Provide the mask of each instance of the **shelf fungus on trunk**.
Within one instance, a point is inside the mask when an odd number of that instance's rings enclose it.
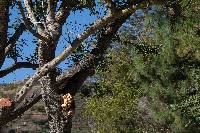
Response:
[[[66,93],[68,94],[63,95],[63,99],[64,103],[61,105],[63,109],[63,113],[66,118],[72,118],[74,116],[75,112],[75,103],[74,98],[70,93]]]

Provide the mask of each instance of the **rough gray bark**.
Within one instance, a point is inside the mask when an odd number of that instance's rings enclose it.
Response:
[[[62,112],[61,103],[62,105],[61,97],[57,92],[56,79],[56,75],[57,77],[55,70],[52,70],[49,72],[44,76],[40,79],[42,93],[42,98],[45,104],[45,107],[46,113],[48,117],[49,126],[50,130],[50,133],[62,133],[64,132],[64,128],[67,122]]]
[[[52,74],[54,73],[48,73],[46,76],[42,77],[41,81],[40,79],[42,91],[42,98],[45,104],[45,107],[46,113],[48,117],[49,126],[50,130],[50,133],[63,133],[64,130],[65,118],[62,112],[61,103],[61,98],[59,94],[57,93],[56,89],[56,85],[54,79],[55,81],[55,75]]]

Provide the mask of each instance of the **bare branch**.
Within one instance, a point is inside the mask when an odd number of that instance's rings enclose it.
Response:
[[[18,62],[5,69],[0,71],[0,78],[1,78],[14,71],[21,68],[30,68],[35,69],[39,67],[39,65],[38,64],[34,64],[27,62]]]
[[[5,49],[5,55],[7,55],[10,50],[14,47],[16,42],[25,30],[26,29],[24,24],[22,23],[21,23],[15,32],[11,38],[10,36],[9,42],[8,40],[7,47]]]
[[[102,33],[99,37],[96,45],[97,45],[90,53],[91,56],[89,60],[87,59],[84,60],[70,68],[70,69],[59,76],[57,78],[57,86],[58,86],[62,89],[59,89],[59,93],[66,93],[75,94],[71,92],[77,91],[79,85],[78,84],[83,80],[90,76],[94,74],[94,68],[99,65],[99,62],[103,60],[104,55],[107,49],[110,45],[112,41],[112,39],[116,34],[118,30],[121,26],[126,20],[126,19],[130,17],[131,14],[129,14],[120,19],[118,19],[114,22],[107,26],[107,30]],[[72,84],[77,84],[75,88],[74,88]]]
[[[19,103],[20,101],[24,99],[26,94],[30,91],[30,89],[33,85],[33,83],[40,79],[43,76],[50,70],[54,68],[69,56],[84,40],[92,34],[96,33],[97,29],[98,30],[107,24],[113,21],[119,17],[126,16],[126,15],[134,12],[136,8],[134,7],[136,6],[131,6],[131,7],[126,9],[119,12],[116,12],[116,14],[110,16],[106,16],[99,20],[98,20],[91,26],[87,29],[73,41],[71,45],[70,45],[65,49],[64,49],[62,53],[51,61],[43,66],[29,79],[18,93],[17,93],[15,101]]]
[[[33,35],[34,36],[41,40],[45,41],[46,42],[50,41],[48,40],[49,39],[41,35],[35,30],[33,30],[33,28],[31,26],[32,23],[31,22],[28,17],[27,19],[24,13],[23,7],[20,1],[18,0],[17,3],[18,6],[23,19],[24,23],[26,27]],[[40,29],[41,31],[44,29]]]

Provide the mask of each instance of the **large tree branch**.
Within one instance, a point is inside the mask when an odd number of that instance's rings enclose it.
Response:
[[[14,71],[21,68],[30,68],[35,69],[39,67],[39,65],[37,64],[33,64],[29,62],[18,62],[14,64],[13,64],[9,67],[5,69],[0,71],[0,78],[1,78]]]
[[[104,58],[104,54],[105,54],[107,49],[110,45],[112,41],[112,39],[116,34],[118,30],[121,26],[131,15],[131,13],[118,19],[112,23],[107,27],[106,26],[107,30],[102,33],[99,37],[96,46],[97,44],[97,47],[93,49],[90,53],[91,56],[89,60],[87,59],[81,62],[80,63],[80,64],[74,66],[69,70],[71,71],[67,71],[61,75],[57,78],[57,86],[60,86],[59,93],[63,94],[67,93],[71,93],[73,96],[81,86],[83,83],[87,78],[88,77],[94,74],[94,70]],[[71,72],[77,72],[72,76],[67,76],[65,75],[70,75]]]
[[[22,88],[17,94],[15,100],[16,103],[20,103],[25,97],[26,95],[30,90],[34,83],[35,82],[37,81],[43,76],[50,70],[54,68],[69,56],[86,38],[95,33],[96,33],[96,31],[100,29],[107,24],[108,24],[118,18],[124,16],[128,16],[126,15],[132,13],[135,11],[136,7],[132,5],[128,8],[110,16],[106,16],[97,21],[91,26],[87,29],[74,40],[71,45],[64,49],[62,53],[51,61],[40,68],[25,84]]]
[[[7,33],[8,29],[9,15],[9,1],[7,0],[1,0],[0,3],[0,68],[1,68],[4,62],[5,58],[5,49],[7,41]]]
[[[15,46],[16,42],[25,30],[26,29],[24,23],[21,23],[15,32],[12,37],[11,36],[7,43],[7,45],[5,49],[5,55],[7,55],[10,50],[13,50],[11,49]]]

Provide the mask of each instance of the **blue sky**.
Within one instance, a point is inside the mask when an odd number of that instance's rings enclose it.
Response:
[[[67,18],[67,22],[66,23],[63,27],[63,33],[61,37],[60,38],[56,52],[56,56],[57,55],[68,45],[67,40],[69,39],[67,35],[68,34],[70,35],[70,39],[73,40],[76,36],[82,32],[83,32],[86,27],[97,19],[97,16],[93,15],[90,15],[90,11],[86,9],[82,10],[84,11],[79,11],[71,12],[70,16]],[[35,70],[29,69],[25,68],[27,69],[19,69],[15,71],[0,79],[0,83],[10,83],[14,81],[21,80],[30,75],[34,74]],[[25,45],[24,46],[22,51],[23,57],[23,58],[27,57],[31,54],[32,54],[35,49],[35,45],[36,46],[32,41],[34,40],[34,38],[31,33],[27,32],[24,32],[20,38],[18,42],[18,44],[23,42],[20,41],[22,40],[27,44]],[[17,19],[22,17],[20,16],[17,8],[15,6],[11,11],[10,21],[9,25],[12,26]],[[7,58],[2,68],[2,69],[6,68],[15,62],[11,59]],[[58,66],[62,68],[62,69],[66,69],[66,66],[68,65],[64,64],[68,61],[65,61]],[[11,28],[8,30],[11,37],[15,30],[12,28]],[[97,7],[97,10],[102,13],[104,12],[104,9],[101,7]],[[99,16],[102,16],[104,14],[99,14]],[[17,61],[22,61],[19,57],[19,60]]]

